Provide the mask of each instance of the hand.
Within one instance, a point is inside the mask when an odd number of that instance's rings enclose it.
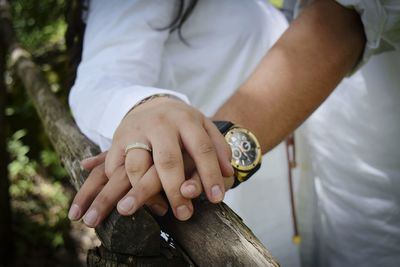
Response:
[[[230,150],[223,137],[212,123],[197,111],[183,103],[173,100],[165,99],[155,99],[138,107],[127,115],[115,133],[111,150],[107,155],[105,165],[97,165],[98,174],[93,176],[104,177],[92,186],[99,187],[84,195],[96,196],[94,200],[89,197],[85,201],[92,203],[85,217],[85,222],[91,226],[96,226],[108,213],[132,185],[132,188],[118,205],[119,212],[124,215],[130,215],[153,196],[160,192],[163,187],[177,218],[183,220],[188,219],[194,210],[188,198],[197,196],[201,191],[203,186],[210,201],[217,202],[222,201],[224,190],[223,181],[221,170],[225,176],[231,176],[233,172],[230,162]],[[193,177],[184,184],[185,178],[182,151],[186,150],[194,162],[197,172],[193,172]],[[126,145],[134,142],[147,143],[153,147],[154,166],[148,150],[133,150],[124,158],[124,149]],[[81,204],[80,210],[86,210],[86,206]],[[107,175],[98,172],[102,169]],[[120,169],[125,166],[126,173]],[[130,185],[126,182],[130,180]]]
[[[108,182],[108,179],[105,173],[105,160],[107,153],[107,151],[96,156],[82,160],[81,163],[82,168],[90,172],[89,176],[81,188],[76,195],[72,203],[68,216],[72,220],[79,220],[85,213],[96,197],[98,193],[102,191]],[[197,173],[194,169],[194,162],[184,153],[185,165],[185,173],[192,173],[191,178],[185,181],[179,189],[184,197],[191,199],[198,197],[202,191],[202,187],[199,175]],[[163,196],[159,193],[148,199],[145,204],[154,215],[161,216],[165,215],[168,209],[168,205]],[[110,192],[110,196],[107,200],[103,200],[103,203],[107,202],[104,206],[109,207],[102,212],[108,214],[115,205],[119,195],[118,192]],[[228,190],[233,184],[233,177],[224,177],[225,186],[225,190]],[[131,184],[126,184],[127,187],[121,190],[125,192],[131,188]],[[84,221],[88,221],[86,218]]]
[[[105,173],[105,159],[108,152],[104,152],[96,156],[81,161],[81,165],[85,170],[90,171],[90,173],[87,179],[76,195],[71,206],[68,216],[71,220],[78,220],[84,215],[99,193],[103,191],[109,192],[109,198],[101,200],[105,204],[101,205],[104,209],[100,212],[108,214],[114,206],[115,207],[116,203],[121,197],[121,193],[116,190],[112,191],[108,190],[106,186],[113,188],[116,186],[110,183]],[[159,216],[164,216],[168,209],[168,205],[160,193],[148,199],[145,203],[153,213]],[[126,187],[121,187],[121,192],[127,192],[131,187],[130,182],[122,184]],[[84,222],[90,226],[91,224],[87,222],[91,219],[85,217],[88,216],[93,216],[88,213],[85,215]],[[126,171],[122,167],[120,171]],[[128,181],[126,175],[124,180]]]

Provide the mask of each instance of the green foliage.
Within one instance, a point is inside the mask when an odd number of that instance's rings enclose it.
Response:
[[[19,39],[23,46],[34,55],[40,56],[39,64],[46,75],[51,85],[52,90],[66,102],[67,91],[64,86],[63,82],[66,76],[66,59],[64,41],[63,37],[66,27],[65,19],[66,7],[66,1],[62,0],[46,0],[42,1],[26,0],[12,0],[13,23]],[[6,114],[8,121],[8,131],[10,136],[17,132],[21,135],[20,129],[24,129],[22,138],[10,138],[11,141],[21,139],[24,143],[26,148],[21,148],[26,152],[24,156],[32,159],[46,169],[50,175],[55,177],[58,180],[63,178],[66,174],[59,165],[59,161],[54,152],[48,139],[45,134],[40,121],[32,104],[25,94],[25,90],[20,82],[13,73],[6,73],[6,80],[9,90],[7,96],[7,104]],[[11,163],[13,169],[17,169],[22,167],[17,164]]]
[[[283,6],[283,0],[270,0],[271,4],[275,6],[277,8],[282,8]]]
[[[68,229],[67,210],[70,196],[68,195],[60,182],[51,182],[42,177],[38,172],[38,163],[26,156],[29,151],[29,147],[23,144],[22,139],[27,134],[26,130],[19,130],[14,133],[8,143],[8,151],[12,160],[9,166],[9,172],[11,184],[10,191],[12,199],[12,205],[16,218],[16,222],[14,226],[15,232],[25,241],[18,244],[19,252],[23,253],[29,246],[46,245],[50,244],[54,248],[64,245],[63,233]],[[42,161],[49,165],[51,165],[58,161],[54,154],[47,152],[46,158]]]
[[[23,262],[22,266],[36,266],[33,259],[26,259],[20,256],[33,255],[40,255],[51,258],[55,253],[67,245],[70,225],[67,215],[68,207],[71,197],[71,192],[67,185],[67,176],[65,171],[61,166],[58,155],[54,151],[45,133],[41,123],[31,102],[26,95],[21,83],[12,72],[6,72],[6,82],[8,88],[6,114],[7,121],[8,149],[10,160],[8,167],[11,185],[10,190],[12,200],[13,220],[13,228],[16,238],[17,257]],[[45,0],[41,1],[27,0],[12,0],[13,20],[17,35],[21,43],[32,55],[44,72],[51,85],[52,91],[65,101],[68,92],[63,83],[66,76],[66,67],[65,43],[63,38],[66,27],[65,19],[66,1],[62,0]]]
[[[27,157],[27,153],[29,152],[29,147],[23,144],[21,140],[26,134],[26,130],[19,130],[14,133],[11,139],[8,143],[8,151],[12,159],[12,160],[8,167],[9,169],[9,174],[11,179],[18,177],[28,177],[32,176],[36,174],[36,164]]]
[[[53,44],[59,42],[63,43],[63,36],[66,26],[64,20],[65,8],[66,4],[64,0],[47,0],[43,1],[27,0],[14,0],[12,2],[14,25],[19,39],[23,46],[32,52],[41,52]]]
[[[67,174],[66,170],[62,167],[60,162],[59,157],[55,151],[53,150],[48,149],[41,151],[40,157],[41,159],[41,165],[49,169],[50,173],[52,173],[55,177],[60,179],[67,176]]]

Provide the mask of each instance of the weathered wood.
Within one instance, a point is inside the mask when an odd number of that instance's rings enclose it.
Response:
[[[157,266],[164,267],[184,267],[195,266],[187,263],[184,258],[180,257],[177,250],[172,250],[169,248],[162,248],[160,256],[144,257],[133,257],[129,255],[121,254],[110,252],[106,249],[101,246],[94,249],[89,250],[87,260],[87,264],[89,267],[94,266],[121,267],[153,267]],[[171,251],[174,251],[178,253],[172,254]]]
[[[6,266],[11,262],[13,254],[14,248],[12,230],[11,208],[10,203],[8,169],[7,167],[9,159],[6,147],[6,120],[5,116],[6,100],[6,88],[4,79],[5,65],[5,52],[3,42],[3,37],[0,33],[0,241],[0,266]]]
[[[181,222],[175,219],[172,213],[168,213],[168,215],[158,220],[163,230],[169,233],[174,239],[178,241],[181,247],[198,266],[269,266],[277,267],[279,265],[269,252],[242,221],[242,219],[231,210],[227,205],[223,203],[216,205],[209,202],[203,196],[195,201],[194,206],[195,214],[188,222]]]

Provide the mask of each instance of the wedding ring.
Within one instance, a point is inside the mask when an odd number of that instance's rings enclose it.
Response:
[[[143,143],[137,142],[135,143],[133,143],[126,146],[125,151],[125,155],[130,151],[128,150],[137,149],[143,149],[151,153],[152,151],[152,149],[147,145]]]

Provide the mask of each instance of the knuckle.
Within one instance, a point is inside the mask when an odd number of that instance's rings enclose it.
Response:
[[[204,154],[208,155],[208,154],[216,152],[215,151],[215,149],[213,145],[211,144],[213,143],[207,142],[203,142],[205,143],[201,143],[198,147],[198,151],[200,154]]]
[[[179,160],[179,158],[177,154],[170,152],[164,155],[160,156],[159,160],[158,158],[158,163],[161,168],[164,169],[169,170],[167,169],[172,169],[178,166]]]
[[[195,113],[191,111],[187,110],[185,110],[180,113],[180,118],[185,121],[193,121],[197,119],[197,117]]]
[[[142,170],[141,166],[136,164],[135,164],[130,163],[126,165],[125,168],[128,175],[135,175],[139,174]]]
[[[105,173],[108,178],[110,178],[112,176],[113,172],[113,171],[110,167],[106,167],[105,169]]]
[[[114,171],[115,170],[113,165],[109,162],[106,161],[105,163],[104,170],[107,177],[110,178],[112,175]]]
[[[163,113],[159,114],[157,114],[154,119],[155,123],[155,125],[164,123],[167,119],[167,114]]]

